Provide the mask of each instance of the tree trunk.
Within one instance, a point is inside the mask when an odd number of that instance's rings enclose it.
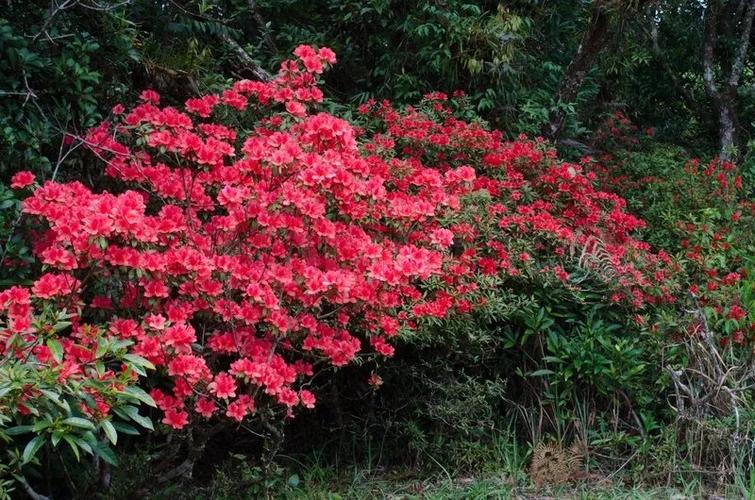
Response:
[[[724,98],[718,103],[719,131],[719,139],[720,149],[719,156],[721,160],[728,161],[732,159],[736,155],[738,142],[738,130],[735,105],[734,99]]]
[[[730,72],[727,78],[719,84],[716,79],[716,66],[723,67],[716,59],[716,47],[722,7],[720,0],[712,1],[707,6],[705,16],[703,55],[703,78],[706,91],[715,108],[718,119],[719,157],[724,161],[735,159],[738,153],[739,131],[737,115],[737,91],[745,63],[750,41],[750,37],[755,11],[755,0],[747,0],[739,40],[734,57],[730,65]],[[744,0],[737,11],[741,12],[744,8]]]
[[[543,135],[552,140],[557,139],[561,132],[567,115],[560,106],[574,102],[587,74],[594,64],[598,56],[605,46],[610,34],[609,25],[610,15],[601,2],[595,2],[587,29],[584,33],[576,54],[566,69],[556,94],[556,103],[558,107],[551,112],[548,124],[543,128]]]

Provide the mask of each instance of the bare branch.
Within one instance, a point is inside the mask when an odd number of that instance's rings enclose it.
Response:
[[[49,9],[50,13],[44,22],[40,30],[32,39],[32,41],[36,41],[40,36],[44,35],[49,37],[47,30],[59,14],[60,14],[65,10],[74,6],[78,3],[78,0],[66,0],[59,5],[57,0],[53,0]]]
[[[26,479],[21,476],[18,479],[27,495],[33,500],[50,500],[50,497],[37,493],[26,480]]]
[[[244,69],[246,69],[252,73],[254,77],[262,81],[267,81],[272,80],[273,76],[259,65],[246,51],[245,49],[228,34],[223,34],[222,37],[223,41],[231,48],[238,59],[244,65]]]

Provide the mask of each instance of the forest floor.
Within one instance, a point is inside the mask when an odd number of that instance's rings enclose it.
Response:
[[[299,473],[287,473],[275,480],[258,483],[239,491],[238,484],[244,478],[235,474],[219,473],[207,484],[175,484],[155,494],[150,498],[169,500],[177,498],[219,500],[264,498],[301,500],[382,499],[397,500],[514,499],[529,500],[574,499],[606,500],[611,499],[700,499],[713,500],[735,498],[755,500],[755,476],[745,484],[730,484],[711,489],[695,481],[685,482],[678,479],[673,487],[634,486],[625,480],[593,477],[559,486],[546,486],[538,489],[523,486],[505,473],[477,475],[446,476],[442,474],[429,477],[410,470],[355,470],[351,473],[337,473],[329,468],[310,467]],[[129,498],[116,493],[113,498]]]
[[[323,483],[303,481],[301,485],[285,494],[285,498],[308,499],[418,499],[517,499],[528,500],[573,499],[692,499],[755,498],[755,490],[737,492],[733,486],[724,488],[722,493],[704,491],[696,482],[678,488],[656,487],[635,487],[608,481],[587,481],[552,487],[545,487],[538,490],[516,486],[503,475],[480,477],[466,476],[453,479],[443,478],[425,479],[375,475],[368,477],[357,476],[350,481]]]

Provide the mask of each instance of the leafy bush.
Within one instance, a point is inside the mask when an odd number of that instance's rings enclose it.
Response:
[[[5,474],[11,474],[23,484],[27,485],[22,469],[27,464],[40,464],[39,455],[44,454],[47,461],[54,452],[63,453],[61,447],[68,447],[78,461],[83,452],[95,456],[111,464],[118,462],[109,445],[117,443],[119,433],[140,434],[128,421],[149,429],[153,428],[150,419],[139,414],[139,405],[145,403],[154,406],[152,399],[135,384],[139,375],[145,375],[144,367],[151,367],[151,363],[127,351],[134,342],[123,339],[115,339],[97,326],[80,323],[78,312],[68,313],[60,302],[40,303],[37,310],[32,304],[32,297],[28,289],[13,287],[0,293],[0,314],[7,320],[6,327],[0,329],[2,348],[0,360],[0,437],[8,443]],[[41,294],[35,289],[37,300]]]
[[[643,225],[626,211],[621,197],[597,190],[581,165],[558,162],[554,152],[538,141],[503,142],[501,133],[454,118],[445,94],[429,94],[418,109],[394,110],[388,103],[363,105],[363,131],[331,115],[307,110],[323,99],[315,79],[336,57],[330,50],[299,46],[296,60],[284,62],[277,78],[268,82],[239,81],[226,91],[186,101],[187,114],[171,107],[158,108],[159,94],[144,90],[141,104],[126,114],[121,105],[112,110],[116,121],[103,123],[81,139],[106,165],[105,173],[139,190],[96,193],[77,182],[36,185],[33,174],[24,171],[13,177],[14,188],[34,187],[22,208],[47,226],[35,249],[46,269],[28,292],[12,288],[7,336],[29,333],[32,300],[46,311],[69,311],[71,326],[53,334],[52,356],[31,350],[28,360],[52,370],[71,365],[92,382],[104,376],[97,359],[109,352],[118,360],[131,359],[132,370],[158,368],[146,381],[167,425],[177,430],[221,413],[241,423],[251,413],[264,423],[279,415],[292,415],[294,406],[314,407],[315,396],[308,388],[314,370],[355,361],[365,339],[383,357],[394,353],[387,339],[414,328],[417,322],[435,321],[499,303],[506,289],[521,291],[524,300],[542,290],[583,301],[585,290],[600,289],[617,308],[637,308],[670,298],[664,254],[656,255],[629,234]],[[544,333],[547,327],[526,322],[525,336]],[[14,294],[25,294],[21,311]],[[94,362],[94,373],[80,365]]]
[[[750,186],[744,183],[741,173],[734,164],[713,159],[706,164],[697,159],[685,160],[682,152],[666,147],[621,154],[608,168],[596,167],[605,185],[614,190],[622,189],[632,201],[632,210],[643,213],[648,225],[644,237],[673,256],[675,278],[687,293],[679,297],[680,307],[703,312],[709,327],[724,343],[730,341],[748,347],[755,332],[752,301],[753,250],[755,246],[755,207],[750,198]],[[703,327],[696,315],[679,314],[678,318],[662,320],[660,327],[693,335]],[[680,325],[686,318],[692,322]]]
[[[681,288],[675,302],[655,309],[645,316],[652,331],[661,332],[665,344],[659,354],[669,381],[668,400],[675,413],[676,434],[661,438],[673,444],[672,465],[663,459],[648,467],[661,475],[668,474],[668,467],[685,467],[693,470],[715,465],[719,480],[731,481],[749,473],[746,464],[752,461],[750,450],[754,441],[751,398],[748,389],[752,382],[752,341],[755,336],[753,293],[753,264],[755,213],[750,194],[752,189],[740,167],[714,158],[706,163],[696,159],[688,160],[686,152],[672,146],[646,142],[635,150],[618,152],[605,166],[594,169],[609,189],[620,190],[631,200],[632,209],[645,215],[648,225],[643,231],[645,239],[664,249],[671,255],[674,275]]]
[[[0,287],[8,287],[22,282],[27,279],[33,271],[32,265],[34,261],[22,230],[21,202],[13,191],[4,185],[0,183]]]
[[[698,181],[674,180],[690,209],[716,196],[730,205],[700,211],[706,222],[661,227],[667,214],[653,201],[664,197],[658,193],[628,201],[609,190],[622,172],[586,158],[577,163],[560,161],[545,142],[522,137],[511,143],[469,113],[464,95],[427,94],[417,107],[394,108],[388,101],[363,103],[354,125],[316,108],[324,99],[317,78],[336,58],[331,50],[300,46],[274,79],[266,82],[238,81],[223,92],[189,99],[183,109],[159,106],[160,95],[147,89],[135,109],[113,108],[110,119],[77,139],[103,163],[115,189],[98,193],[77,182],[37,184],[32,172],[16,173],[11,187],[33,190],[22,206],[40,228],[34,250],[44,268],[30,289],[12,287],[1,296],[6,315],[3,373],[13,424],[10,435],[31,430],[33,439],[12,441],[19,467],[44,446],[48,455],[62,442],[114,462],[104,438],[115,444],[118,432],[137,432],[128,421],[150,428],[152,422],[139,413],[138,402],[157,405],[168,428],[208,433],[211,423],[230,419],[251,430],[276,428],[299,407],[311,408],[327,384],[350,395],[370,393],[383,433],[393,421],[395,435],[411,443],[402,451],[452,450],[467,467],[474,462],[475,443],[488,440],[504,413],[519,413],[519,428],[528,430],[533,443],[552,431],[561,439],[589,439],[592,425],[611,427],[633,446],[657,426],[663,412],[653,394],[668,392],[670,385],[654,362],[664,348],[650,332],[661,328],[675,335],[695,321],[667,319],[681,304],[679,292],[706,277],[705,315],[725,338],[744,345],[752,292],[740,268],[746,259],[742,245],[725,243],[724,233],[748,242],[748,223],[722,231],[712,225],[748,219],[750,206],[735,195],[740,182],[729,165],[714,161],[701,172],[691,162],[686,173],[716,180],[703,189]],[[369,360],[384,364],[385,383],[397,388],[378,395],[366,382],[369,367],[357,368],[352,376],[318,377],[321,371]],[[693,252],[674,247],[673,233],[694,228]],[[629,212],[647,201],[651,227]],[[636,235],[641,231],[665,249],[656,253]],[[392,339],[400,334],[399,358],[381,362],[395,353]],[[207,442],[206,436],[189,461],[190,467]],[[339,402],[326,397],[326,403],[342,414]],[[373,372],[369,384],[378,387],[382,379]],[[472,446],[458,448],[457,433]]]
[[[79,183],[46,183],[24,202],[24,212],[42,217],[51,228],[39,252],[43,263],[62,272],[44,274],[32,288],[38,298],[89,296],[88,308],[118,311],[118,317],[109,322],[108,330],[115,338],[136,340],[132,351],[167,371],[173,382],[152,389],[152,396],[165,413],[164,422],[177,429],[188,424],[188,408],[208,419],[221,407],[226,415],[240,421],[268,397],[288,408],[314,405],[313,393],[293,387],[298,378],[312,374],[313,366],[296,353],[321,353],[314,358],[338,366],[351,362],[362,347],[353,333],[367,331],[375,351],[388,356],[393,350],[384,340],[399,332],[398,308],[421,294],[412,281],[440,274],[445,256],[428,241],[421,247],[407,242],[405,232],[422,223],[432,233],[435,215],[458,206],[457,196],[474,177],[472,169],[447,170],[446,175],[420,166],[405,168],[360,155],[350,124],[324,113],[307,115],[305,105],[322,99],[313,77],[336,59],[331,51],[301,46],[296,52],[300,60],[283,63],[279,78],[269,83],[242,81],[222,94],[189,100],[186,108],[199,117],[236,110],[245,112],[249,97],[257,98],[263,111],[267,104],[283,103],[287,112],[260,120],[256,129],[242,134],[218,123],[193,123],[190,117],[172,108],[157,108],[159,97],[153,90],[142,93],[145,102],[126,115],[113,131],[106,124],[92,131],[85,141],[107,164],[106,172],[127,182],[140,183],[152,199],[132,190],[118,195],[93,193]],[[145,153],[131,152],[124,141],[146,149]],[[86,273],[88,282],[79,282],[70,272]]]

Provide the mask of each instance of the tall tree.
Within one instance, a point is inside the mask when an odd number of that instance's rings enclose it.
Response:
[[[755,0],[743,0],[722,2],[718,0],[710,0],[707,5],[705,16],[703,54],[703,77],[706,91],[714,105],[718,118],[720,154],[722,159],[730,159],[737,156],[739,140],[739,123],[737,111],[737,93],[746,63],[755,8]],[[732,48],[725,46],[728,41]]]

